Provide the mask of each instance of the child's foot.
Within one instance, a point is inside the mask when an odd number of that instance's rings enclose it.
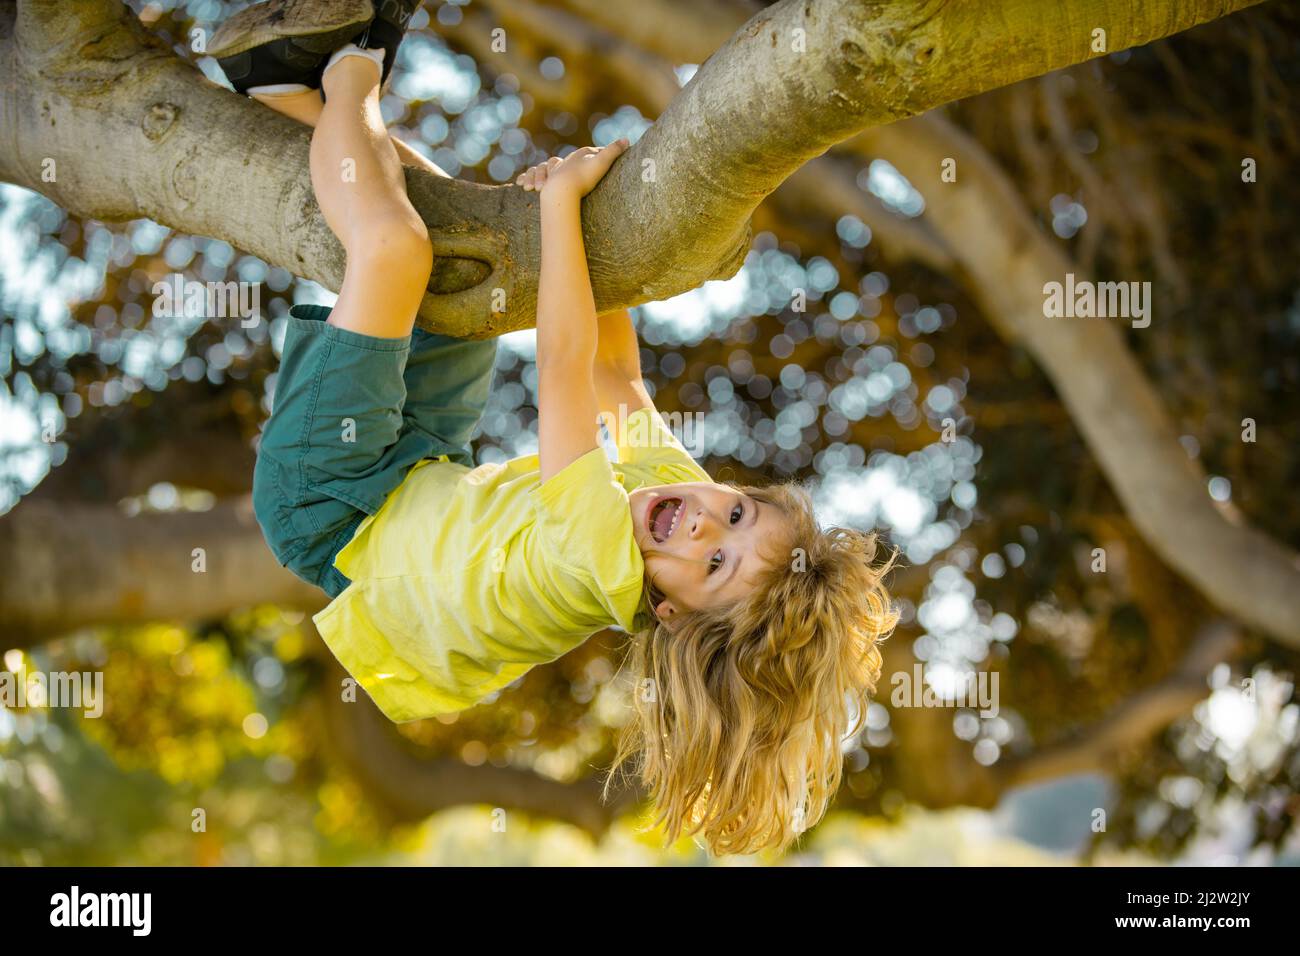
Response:
[[[375,21],[375,5],[369,0],[270,0],[245,9],[226,20],[213,36],[207,52],[215,58],[236,90],[245,94],[252,88],[272,87],[284,91],[319,88],[321,72],[329,55]]]
[[[375,16],[371,23],[353,40],[361,48],[384,49],[384,59],[381,76],[381,84],[386,83],[395,61],[397,51],[412,17],[423,0],[374,0]]]

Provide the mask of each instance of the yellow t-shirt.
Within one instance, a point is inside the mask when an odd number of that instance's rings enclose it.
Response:
[[[414,467],[377,513],[365,519],[334,564],[353,583],[313,619],[329,648],[391,721],[401,722],[463,710],[519,678],[536,665],[557,659],[611,624],[631,632],[649,622],[643,599],[644,564],[634,539],[627,492],[646,485],[709,480],[654,411],[642,409],[628,415],[617,439],[620,460],[615,466],[598,446],[542,484],[536,455],[470,469],[452,462],[427,460]]]

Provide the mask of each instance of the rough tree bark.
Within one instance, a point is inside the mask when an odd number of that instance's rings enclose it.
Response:
[[[880,5],[854,0],[784,1],[761,11],[708,59],[661,117],[584,203],[584,228],[597,305],[608,309],[667,297],[738,270],[746,250],[748,217],[760,201],[803,164],[859,130],[1094,57],[1093,29],[1104,28],[1107,53],[1150,41],[1259,2],[1223,0],[1136,5],[1114,0],[1071,0],[1039,7],[1011,2],[971,5],[915,0]],[[337,288],[344,260],[310,193],[307,129],[212,84],[145,30],[118,0],[23,0],[0,7],[0,72],[5,78],[0,105],[0,178],[35,189],[79,215],[108,220],[146,216],[189,233],[214,236],[328,287]],[[538,257],[536,197],[513,187],[486,187],[409,171],[411,199],[429,224],[440,263],[421,312],[421,324],[456,335],[487,336],[533,324]],[[495,289],[505,290],[505,312],[492,312]],[[54,181],[42,176],[53,160]]]

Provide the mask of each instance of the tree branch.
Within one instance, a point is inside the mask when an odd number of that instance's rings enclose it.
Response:
[[[1091,58],[1093,26],[1107,27],[1107,53],[1138,45],[1251,5],[1259,0],[1225,0],[1136,6],[1107,0],[1074,0],[1032,9],[1009,0],[975,6],[916,0],[880,5],[851,0],[785,0],[761,11],[706,61],[661,117],[584,202],[584,231],[597,306],[603,310],[668,297],[738,270],[747,249],[747,219],[759,202],[804,163],[863,128],[919,113],[934,106]],[[86,0],[74,6],[45,0],[25,0],[0,10],[0,70],[7,79],[0,108],[0,177],[43,193],[78,215],[110,220],[145,216],[189,233],[214,236],[335,290],[344,271],[342,249],[324,224],[309,184],[306,128],[208,82],[151,36],[118,0]],[[419,317],[423,326],[456,335],[490,336],[534,323],[538,253],[537,197],[514,187],[488,187],[407,170],[411,200],[429,225],[439,263]],[[506,290],[506,312],[491,312],[495,289]]]
[[[952,709],[940,707],[890,708],[897,751],[891,755],[895,785],[912,802],[935,810],[958,805],[992,808],[1010,788],[1077,773],[1114,773],[1116,754],[1145,746],[1153,736],[1187,715],[1208,693],[1206,678],[1216,664],[1232,659],[1240,645],[1240,633],[1224,621],[1213,621],[1198,634],[1175,669],[1165,677],[1124,701],[1105,717],[1066,740],[1046,745],[1019,756],[1005,756],[990,768],[975,762],[969,744],[952,735]],[[905,643],[891,639],[883,645],[884,671],[881,686],[889,689],[892,673],[911,674],[915,659]],[[839,798],[847,805],[860,805],[862,801],[846,793]],[[882,704],[887,699],[887,689],[881,693]]]
[[[715,36],[720,46],[743,21],[740,8],[724,32],[722,12],[713,6],[695,6],[690,14],[671,3],[612,4],[600,19],[609,19],[609,11],[627,14],[631,26],[618,26],[622,34],[596,27],[555,10],[526,0],[486,0],[485,6],[496,14],[496,23],[467,10],[459,25],[439,27],[442,33],[455,44],[468,50],[479,62],[501,71],[525,76],[531,68],[519,39],[558,53],[567,64],[581,63],[598,50],[602,66],[610,70],[619,86],[618,95],[653,119],[662,115],[680,89],[670,59],[646,54],[627,38],[628,32],[640,36],[634,25],[668,20],[684,24],[693,15],[697,21],[681,34],[675,59],[679,62],[706,37]],[[941,273],[953,267],[953,256],[924,221],[911,221],[889,211],[878,198],[859,189],[855,171],[833,157],[821,156],[796,169],[770,196],[770,203],[786,217],[797,216],[835,220],[844,215],[855,215],[869,226],[885,257],[894,261],[918,261]],[[527,85],[535,100],[553,109],[575,110],[590,104],[589,91],[581,79],[582,71],[570,68],[562,80],[531,82]],[[491,31],[498,23],[510,30],[513,42],[502,50],[494,48]]]
[[[1048,375],[1129,516],[1153,550],[1219,608],[1289,646],[1300,647],[1300,556],[1247,524],[1233,506],[1216,504],[1207,494],[1205,473],[1185,453],[1161,400],[1126,345],[1113,320],[1044,317],[1043,285],[1075,272],[1077,281],[1087,279],[1058,243],[1040,229],[1011,182],[978,142],[935,113],[893,126],[866,131],[845,146],[862,156],[883,156],[915,182],[926,184],[927,217],[954,254],[982,311],[1005,340],[1025,346]],[[938,183],[938,171],[944,158],[956,159],[957,182]]]
[[[1121,752],[1138,746],[1188,714],[1194,706],[1207,696],[1207,676],[1215,665],[1232,658],[1240,644],[1240,636],[1227,622],[1217,621],[1205,626],[1176,670],[1165,678],[1129,698],[1105,718],[1075,738],[1042,748],[1022,757],[1006,759],[996,765],[1001,786],[1017,786],[1084,772],[1103,772],[1112,769],[1114,757]]]
[[[190,383],[176,382],[157,400],[144,405],[128,404],[99,410],[90,421],[87,416],[77,419],[64,439],[69,443],[68,458],[43,479],[27,499],[111,503],[145,492],[159,482],[208,491],[219,498],[247,494],[251,485],[256,454],[224,400],[203,397],[199,390],[185,387]]]
[[[0,618],[5,622],[4,646],[24,646],[79,627],[221,617],[238,608],[266,603],[314,611],[325,605],[325,595],[279,566],[264,540],[246,498],[222,502],[206,512],[143,513],[130,518],[115,506],[28,500],[0,519]],[[195,571],[195,549],[203,548],[202,571]]]
[[[489,766],[471,767],[458,760],[420,758],[408,746],[363,692],[354,703],[344,701],[339,689],[345,672],[332,662],[326,684],[316,699],[328,748],[351,771],[370,800],[396,821],[414,821],[453,806],[483,804],[574,824],[598,838],[613,820],[638,800],[635,789],[613,787],[610,803],[601,800],[601,781],[592,776],[570,784],[546,778],[525,769]]]

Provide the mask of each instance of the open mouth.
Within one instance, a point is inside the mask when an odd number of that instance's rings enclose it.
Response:
[[[681,498],[669,497],[655,502],[648,512],[647,519],[647,527],[652,537],[656,543],[663,543],[675,532],[684,509],[684,503]]]

